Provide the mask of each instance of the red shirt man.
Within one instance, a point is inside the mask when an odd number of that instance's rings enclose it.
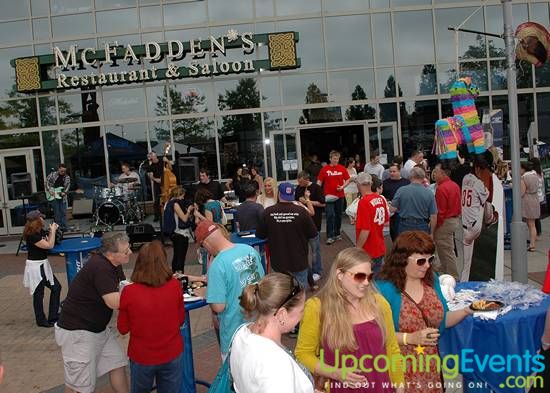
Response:
[[[342,165],[338,164],[340,156],[338,152],[333,151],[330,155],[330,164],[324,166],[319,173],[317,178],[317,182],[319,185],[323,184],[323,190],[328,203],[330,201],[330,194],[339,198],[344,198],[344,188],[349,182],[350,176],[346,168]]]
[[[441,177],[437,183],[435,196],[437,208],[437,223],[436,228],[439,228],[447,218],[459,217],[461,214],[461,194],[460,187],[447,176],[447,174],[441,174]]]
[[[372,180],[372,176],[366,173],[361,173],[356,179],[360,191],[363,196],[359,202],[358,206],[356,224],[356,235],[357,247],[364,249],[373,259],[373,271],[376,272],[381,268],[382,261],[381,259],[384,255],[386,251],[383,232],[383,228],[389,221],[390,216],[388,206],[384,197],[371,191]]]

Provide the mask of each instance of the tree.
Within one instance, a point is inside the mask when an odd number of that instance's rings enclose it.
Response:
[[[355,120],[374,119],[376,116],[376,109],[366,104],[364,105],[354,105],[349,107],[346,111],[345,115],[347,120]],[[363,88],[359,85],[357,85],[354,90],[352,94],[352,100],[363,100],[367,99],[366,93]]]
[[[386,104],[380,104],[380,122],[397,122],[397,110],[395,104],[391,103],[390,105]],[[393,98],[398,94],[399,98],[403,96],[402,88],[397,84],[394,75],[389,75],[386,85],[384,89],[384,98]],[[401,113],[405,112],[405,103],[401,102],[399,104],[401,111]],[[403,118],[402,121],[403,124]]]
[[[437,85],[436,74],[437,74],[435,65],[431,64],[425,64],[422,69],[420,82],[419,87],[419,95],[430,95],[437,94]]]
[[[338,121],[341,121],[341,112],[338,107],[336,111],[332,108],[315,108],[313,109],[305,109],[302,111],[303,115],[299,119],[299,124],[307,124]],[[327,94],[322,92],[318,86],[314,83],[311,83],[308,87],[306,92],[305,103],[310,104],[324,103],[328,102]]]

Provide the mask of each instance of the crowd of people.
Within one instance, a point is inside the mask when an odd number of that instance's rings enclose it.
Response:
[[[298,173],[296,185],[261,177],[256,168],[243,168],[229,186],[240,200],[234,219],[238,231],[254,231],[257,238],[266,239],[270,271],[266,271],[258,251],[247,245],[233,243],[225,227],[223,186],[202,169],[195,199],[189,200],[183,187],[174,188],[164,208],[163,229],[173,243],[173,255],[170,267],[164,245],[158,240],[141,246],[129,282],[122,269],[132,253],[126,233],[111,232],[103,235],[101,249],[88,260],[71,283],[59,314],[60,286],[47,260],[47,250],[53,247],[57,224],[52,224],[46,233],[44,217],[37,211],[29,212],[24,234],[29,250],[25,271],[25,284],[32,294],[37,325],[55,328],[55,339],[61,350],[64,362],[66,391],[93,393],[98,376],[107,374],[115,392],[149,392],[155,384],[158,392],[175,392],[182,385],[184,344],[179,331],[185,316],[181,283],[190,239],[196,242],[204,276],[189,276],[187,281],[202,281],[207,286],[195,292],[203,295],[210,307],[224,365],[219,371],[229,373],[236,393],[277,392],[333,392],[363,391],[407,393],[444,391],[442,375],[436,370],[417,374],[400,356],[416,356],[415,347],[422,345],[427,355],[438,355],[438,336],[473,312],[468,308],[449,312],[439,284],[439,274],[450,274],[457,279],[468,280],[475,234],[486,219],[491,193],[484,180],[492,165],[487,156],[475,156],[468,171],[460,175],[439,163],[428,176],[421,151],[415,151],[403,166],[399,156],[385,169],[375,151],[363,169],[358,171],[356,158],[346,160],[347,166],[341,165],[340,152],[331,151],[328,164]],[[540,217],[539,176],[528,164],[522,177],[523,211],[533,235],[530,247],[536,247],[536,219]],[[328,265],[328,272],[324,274],[321,251],[321,226],[326,215],[326,244],[330,246],[342,239],[342,222],[345,211],[355,228],[355,247],[342,249]],[[126,357],[109,325],[114,310],[118,310],[117,325],[119,333],[131,335]],[[458,272],[455,236],[463,241],[464,271]],[[370,354],[360,369],[350,370],[344,359],[357,358]],[[295,355],[281,342],[284,334],[297,335]],[[383,356],[395,363],[384,370],[375,367],[375,358]],[[48,318],[43,308],[44,286],[51,290]],[[385,230],[389,231],[393,246],[386,248]],[[128,386],[125,369],[129,363],[131,380]]]

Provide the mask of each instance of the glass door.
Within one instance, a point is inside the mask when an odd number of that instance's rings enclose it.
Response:
[[[0,163],[2,183],[2,209],[3,223],[9,234],[17,233],[21,233],[25,223],[25,217],[26,213],[22,203],[28,203],[28,200],[23,200],[23,196],[29,196],[36,191],[36,177],[32,149],[20,150],[5,151],[0,154]]]
[[[383,123],[371,126],[369,125],[368,130],[366,156],[367,154],[366,160],[370,161],[370,153],[376,150],[380,153],[380,162],[384,165],[391,163],[395,156],[400,155],[401,150],[400,139],[398,132],[397,124],[393,122],[391,123]]]
[[[302,169],[300,139],[300,135],[299,130],[293,129],[294,130],[280,131],[270,131],[270,139],[271,157],[273,173],[273,178],[279,182],[284,181],[292,181],[296,180],[298,172]]]
[[[6,203],[6,199],[4,196],[4,187],[0,187],[0,235],[7,235],[7,218],[9,214],[8,204]],[[4,163],[0,162],[0,183],[5,185],[3,173],[2,167],[3,169],[3,164]]]

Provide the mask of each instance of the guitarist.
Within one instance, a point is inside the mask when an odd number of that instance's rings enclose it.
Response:
[[[157,154],[154,152],[150,152],[148,155],[149,164],[146,170],[150,179],[151,179],[153,183],[154,205],[154,220],[155,222],[159,221],[160,217],[160,206],[161,190],[161,186],[164,170],[164,166],[163,162],[159,160]]]
[[[46,180],[46,192],[54,197],[50,202],[54,211],[54,221],[58,224],[61,231],[66,231],[67,229],[66,213],[67,207],[67,194],[69,190],[71,182],[69,175],[67,175],[67,170],[65,164],[61,163],[58,166],[58,170],[49,174]]]

